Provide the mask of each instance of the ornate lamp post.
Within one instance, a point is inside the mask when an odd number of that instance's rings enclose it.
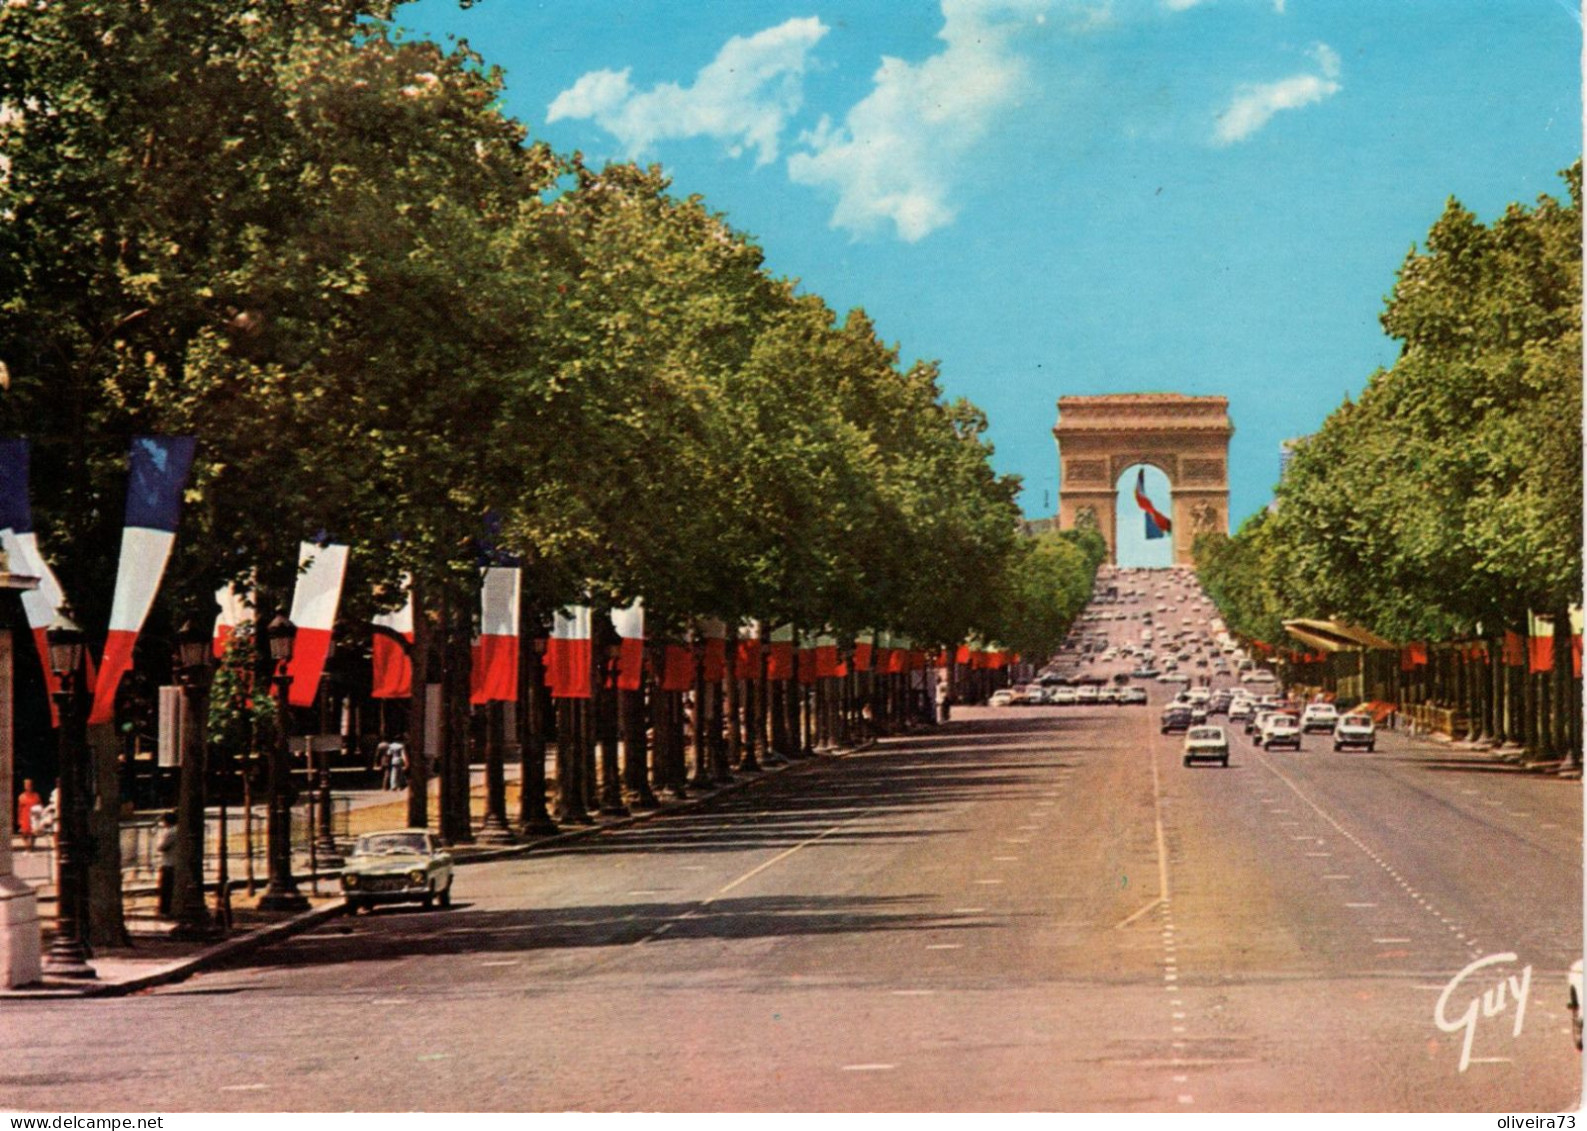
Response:
[[[277,737],[269,764],[268,859],[268,884],[258,903],[259,909],[270,911],[299,911],[309,907],[307,899],[298,891],[292,872],[291,847],[291,811],[289,691],[292,680],[289,670],[297,628],[285,615],[278,614],[266,629],[277,700]]]
[[[59,978],[94,979],[98,975],[88,963],[89,951],[85,941],[87,925],[87,861],[83,789],[84,779],[85,726],[80,678],[85,638],[63,603],[47,631],[51,666],[60,684],[55,696],[59,714],[59,767],[56,822],[57,876],[57,930],[43,962],[43,973]]]
[[[190,700],[198,729],[197,741],[184,750],[179,782],[176,861],[172,907],[177,922],[171,933],[174,938],[203,939],[215,936],[219,925],[210,921],[203,899],[203,842],[205,803],[205,777],[208,759],[208,703],[211,649],[210,634],[190,620],[178,632],[175,665],[177,679]]]

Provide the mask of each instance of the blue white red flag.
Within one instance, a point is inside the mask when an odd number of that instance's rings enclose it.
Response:
[[[300,545],[299,570],[289,617],[297,630],[288,669],[292,681],[289,692],[289,705],[306,708],[314,703],[330,648],[348,556],[348,546],[303,541]]]
[[[53,696],[60,686],[50,661],[47,630],[64,598],[59,582],[38,548],[31,518],[30,493],[30,448],[27,439],[12,438],[0,441],[0,539],[12,573],[38,578],[38,589],[22,591],[21,599],[28,625],[38,654],[49,699],[52,725],[58,724],[58,709]]]
[[[1156,509],[1145,493],[1144,468],[1139,471],[1135,492],[1135,500],[1144,513],[1145,523],[1145,535],[1147,539],[1159,539],[1172,532],[1172,523],[1168,518]]]
[[[156,595],[174,543],[183,493],[197,448],[195,437],[135,437],[129,455],[129,474],[122,544],[106,642],[96,684],[89,724],[111,723],[116,692],[123,674],[131,667],[134,644]]]
[[[521,573],[517,567],[491,566],[483,569],[481,631],[474,650],[471,674],[471,702],[516,701],[519,670],[519,633]]]
[[[375,616],[372,622],[375,630],[372,639],[372,698],[408,698],[412,693],[412,665],[410,653],[415,638],[411,579],[405,576],[403,582],[407,594],[404,606],[397,610]]]

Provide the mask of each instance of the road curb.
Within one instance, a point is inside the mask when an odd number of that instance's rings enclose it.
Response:
[[[0,1000],[69,1000],[126,996],[150,989],[179,982],[226,961],[250,954],[347,913],[344,898],[304,912],[287,919],[225,940],[178,961],[124,980],[82,983],[59,981],[0,991]],[[655,818],[693,809],[724,795],[737,792],[789,772],[808,773],[827,763],[876,746],[874,740],[857,747],[824,752],[742,776],[709,791],[657,808],[540,837],[518,844],[467,852],[453,861],[458,867],[524,856],[538,849],[568,843]],[[320,878],[337,873],[318,873]]]

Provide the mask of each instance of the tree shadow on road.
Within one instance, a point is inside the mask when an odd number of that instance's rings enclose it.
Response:
[[[886,897],[774,896],[709,901],[643,902],[562,908],[501,911],[475,909],[463,904],[442,913],[395,907],[334,921],[310,933],[231,963],[231,968],[308,967],[442,955],[496,954],[626,946],[707,939],[745,939],[884,932],[947,931],[986,927],[993,920],[984,913],[961,914],[929,909],[933,896]]]

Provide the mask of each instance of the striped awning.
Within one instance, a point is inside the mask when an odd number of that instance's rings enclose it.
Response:
[[[1331,620],[1296,619],[1284,621],[1283,626],[1288,634],[1309,646],[1332,652],[1366,649],[1394,649],[1396,645],[1364,629]]]

